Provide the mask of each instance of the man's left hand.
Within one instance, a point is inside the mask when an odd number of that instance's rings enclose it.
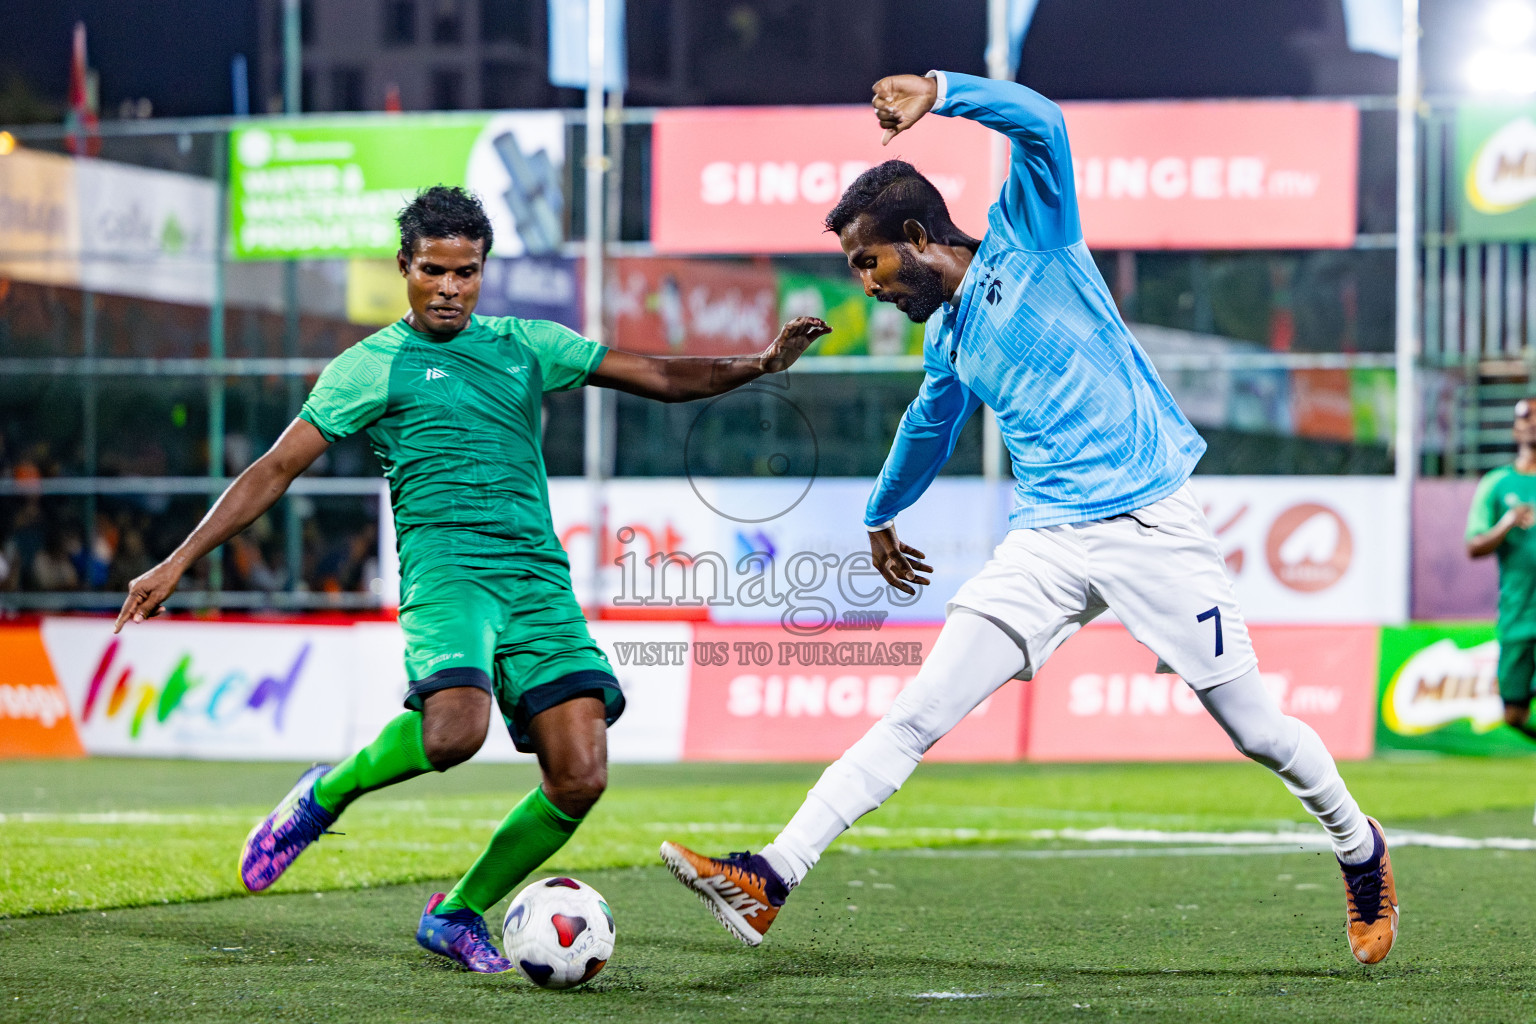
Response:
[[[814,317],[798,317],[785,324],[776,338],[760,356],[760,364],[764,373],[776,373],[788,369],[807,349],[817,339],[831,332],[831,328],[821,319]]]

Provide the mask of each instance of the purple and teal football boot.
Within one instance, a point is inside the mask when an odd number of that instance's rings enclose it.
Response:
[[[437,914],[435,909],[447,898],[445,893],[436,893],[431,897],[424,910],[416,937],[418,944],[427,950],[445,956],[471,971],[479,973],[499,973],[512,970],[514,965],[497,950],[490,937],[483,917],[468,908]]]
[[[248,834],[241,856],[240,875],[246,890],[255,893],[270,887],[305,849],[327,831],[337,818],[318,804],[313,792],[315,782],[330,769],[331,765],[316,765],[304,773],[275,809]]]

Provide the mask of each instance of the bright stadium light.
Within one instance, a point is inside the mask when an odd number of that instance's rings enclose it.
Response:
[[[1482,93],[1498,93],[1520,95],[1536,94],[1536,53],[1488,48],[1475,53],[1467,67],[1467,79],[1473,90]]]
[[[1524,0],[1499,0],[1487,8],[1482,23],[1486,36],[1495,44],[1501,46],[1519,46],[1528,41],[1536,31],[1536,8]]]
[[[1482,47],[1473,54],[1466,67],[1467,82],[1476,93],[1524,95],[1536,93],[1536,53],[1524,47],[1536,33],[1536,6],[1529,0],[1496,0],[1485,9],[1481,24],[1485,39]]]

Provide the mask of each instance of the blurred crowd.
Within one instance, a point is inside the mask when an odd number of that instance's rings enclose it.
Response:
[[[79,496],[42,494],[41,481],[62,474],[47,442],[35,442],[15,452],[0,433],[0,478],[14,482],[14,493],[0,497],[0,592],[125,591],[130,581],[170,553],[207,510],[204,496],[155,494]],[[380,572],[375,501],[369,498],[329,498],[323,503],[298,496],[301,521],[298,589],[321,593],[378,593]],[[270,592],[293,589],[293,574],[288,562],[283,505],[278,506],[224,546],[217,559],[223,590]],[[181,585],[183,590],[207,590],[213,585],[215,559],[204,559]]]

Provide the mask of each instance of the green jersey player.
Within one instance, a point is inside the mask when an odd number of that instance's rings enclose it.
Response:
[[[511,969],[489,938],[482,915],[569,838],[606,787],[606,728],[623,712],[624,698],[606,657],[592,639],[571,589],[568,561],[553,532],[540,441],[541,395],[591,384],[669,402],[712,397],[789,366],[829,328],[814,317],[791,320],[762,354],[736,357],[653,357],[607,349],[555,323],[474,316],[493,231],[477,199],[459,189],[437,186],[421,193],[400,213],[399,269],[406,282],[410,314],[346,350],[325,369],[301,412],[270,450],[240,475],[174,553],[132,583],[115,628],[158,614],[189,566],[261,516],[333,442],[364,429],[390,480],[401,567],[401,607],[409,688],[404,711],[367,747],[335,766],[315,766],[249,835],[241,857],[241,878],[251,892],[266,889],[358,796],[431,771],[443,771],[470,758],[484,742],[493,700],[518,749],[537,754],[543,780],[502,822],[479,858],[449,893],[432,896],[416,933],[420,945],[486,974]]]
[[[1492,470],[1481,479],[1470,506],[1465,536],[1466,550],[1472,559],[1496,554],[1499,568],[1499,590],[1497,636],[1499,644],[1498,682],[1507,724],[1536,740],[1536,724],[1531,723],[1530,706],[1536,687],[1536,528],[1536,421],[1536,400],[1526,398],[1516,403],[1512,431],[1518,450],[1513,464]]]

